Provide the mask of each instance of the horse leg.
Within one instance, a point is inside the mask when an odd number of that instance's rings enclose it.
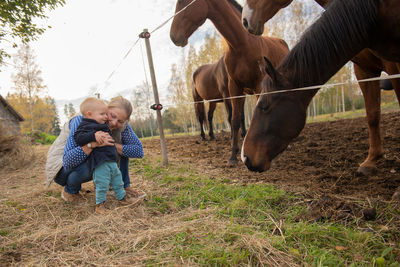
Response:
[[[376,164],[377,160],[383,156],[383,152],[381,140],[380,129],[380,116],[381,112],[380,103],[380,90],[379,81],[372,81],[370,82],[359,83],[364,98],[367,117],[367,121],[369,130],[369,150],[367,159],[362,163],[358,169],[358,172],[365,175],[369,175],[376,172]],[[358,80],[378,76],[380,73],[368,73],[362,69],[356,64],[354,64],[354,68],[355,74]]]
[[[229,160],[229,165],[233,166],[237,165],[238,161],[237,158],[237,154],[239,151],[238,143],[239,135],[240,122],[241,116],[241,112],[244,100],[243,98],[235,98],[231,100],[232,104],[232,128],[231,133],[232,137],[231,140],[232,152],[231,156]],[[236,96],[240,95],[240,92],[242,92],[233,81],[229,80],[229,91],[231,96]]]
[[[194,106],[196,116],[200,124],[201,137],[203,141],[206,140],[204,131],[203,127],[203,123],[205,118],[205,111],[204,104],[203,100],[197,92],[195,85],[196,84],[193,84],[192,91],[193,98],[195,103]]]
[[[206,140],[205,135],[204,129],[203,128],[203,124],[205,117],[204,103],[196,103],[194,104],[195,108],[196,115],[200,124],[200,128],[201,134],[200,134],[203,141],[205,141]]]
[[[391,81],[397,98],[399,104],[400,106],[400,79],[392,79]],[[390,72],[389,74],[396,74],[400,73],[400,63],[398,63],[397,62],[396,67],[393,71],[393,73]]]
[[[232,105],[230,100],[229,99],[225,99],[224,102],[225,106],[228,116],[228,122],[230,126],[231,132],[231,139],[232,137]],[[224,97],[225,98],[230,97],[228,96]]]
[[[393,79],[391,81],[399,104],[400,106],[400,80],[398,79]],[[389,66],[392,68],[388,69],[387,68],[387,73],[391,75],[400,73],[400,65],[398,62],[395,66],[397,67],[395,67],[392,65]],[[400,204],[400,187],[398,187],[394,193],[392,197],[392,200],[397,203]]]
[[[245,98],[243,98],[243,102],[241,114],[241,135],[243,139],[244,139],[244,138],[246,134],[245,117],[245,111],[244,113],[245,105]]]
[[[215,138],[213,131],[213,126],[212,119],[213,121],[213,116],[216,106],[217,103],[213,101],[214,102],[210,102],[209,107],[208,115],[209,131],[210,140],[214,140]]]

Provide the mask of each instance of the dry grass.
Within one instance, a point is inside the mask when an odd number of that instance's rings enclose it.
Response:
[[[199,261],[199,255],[187,253],[195,243],[207,251],[232,246],[229,242],[219,237],[231,234],[232,223],[228,220],[217,218],[214,208],[196,209],[189,208],[179,210],[172,206],[168,208],[168,212],[163,213],[145,202],[121,208],[111,193],[108,198],[109,215],[103,216],[94,214],[94,196],[92,183],[85,183],[83,193],[87,200],[83,205],[75,206],[65,202],[60,198],[61,187],[53,184],[47,189],[44,185],[44,169],[45,157],[48,147],[38,145],[34,150],[38,155],[35,163],[32,168],[24,168],[17,171],[0,171],[2,182],[0,186],[0,208],[2,212],[0,219],[0,258],[1,266],[13,265],[56,266],[64,265],[79,266],[85,265],[116,266],[134,266],[155,265],[178,266],[198,266],[206,264]],[[254,235],[240,231],[237,235],[234,249],[245,249],[251,253],[250,257],[253,266],[296,266],[291,256],[275,249],[263,235]],[[151,199],[154,195],[169,195],[170,190],[135,175],[134,183],[137,187],[145,190]],[[210,235],[216,238],[210,241]],[[185,257],[179,256],[186,253]]]
[[[221,213],[225,208],[239,207],[246,202],[227,203],[227,206],[209,205],[199,208],[194,205],[179,205],[176,199],[184,185],[182,181],[192,178],[190,170],[170,159],[170,163],[182,169],[179,173],[171,167],[167,169],[157,169],[157,156],[148,154],[141,162],[147,161],[152,168],[147,169],[147,165],[132,165],[135,174],[131,173],[134,185],[148,193],[148,199],[135,205],[120,206],[111,193],[107,200],[110,211],[107,215],[94,215],[94,192],[92,183],[84,183],[83,194],[87,201],[78,206],[64,202],[60,197],[62,188],[54,183],[46,189],[44,167],[48,146],[34,146],[35,159],[29,167],[13,170],[0,169],[0,238],[0,266],[145,266],[315,266],[316,260],[334,254],[337,258],[331,258],[329,266],[346,265],[346,263],[359,262],[358,266],[367,266],[373,262],[368,255],[378,256],[382,248],[388,247],[393,249],[392,255],[398,253],[398,245],[389,243],[393,238],[389,235],[391,230],[399,228],[391,223],[381,233],[359,232],[340,225],[297,223],[293,225],[287,217],[285,222],[271,215],[261,220],[250,222],[246,216],[233,218]],[[334,245],[346,246],[346,251],[335,251]],[[201,188],[196,187],[200,184],[193,184],[193,197]],[[379,244],[374,240],[383,240]],[[353,246],[357,254],[352,253]],[[393,214],[390,210],[386,214]],[[217,190],[214,196],[218,196]],[[335,259],[346,259],[341,261]]]
[[[8,135],[4,126],[0,123],[0,169],[16,170],[25,167],[29,164],[34,160],[34,153],[31,146],[30,142],[25,138],[21,135]]]

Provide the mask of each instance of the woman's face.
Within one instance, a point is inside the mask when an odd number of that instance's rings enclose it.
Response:
[[[111,130],[117,129],[120,128],[127,119],[127,115],[124,109],[116,107],[110,107],[112,108],[108,108],[107,114],[108,118],[108,125]]]

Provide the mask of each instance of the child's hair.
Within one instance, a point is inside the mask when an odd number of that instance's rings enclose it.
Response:
[[[88,97],[90,98],[86,98],[80,105],[80,111],[83,116],[86,116],[86,114],[88,111],[92,111],[98,107],[100,105],[105,105],[106,107],[106,103],[104,101],[94,97]]]
[[[129,100],[128,100],[121,96],[117,96],[117,97],[112,98],[108,104],[108,107],[111,108],[120,108],[124,110],[126,112],[127,116],[127,119],[128,121],[132,113],[132,106]]]

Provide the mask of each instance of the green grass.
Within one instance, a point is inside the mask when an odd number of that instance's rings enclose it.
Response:
[[[313,118],[314,117],[308,117],[307,119],[307,123],[320,122],[329,121],[333,121],[343,119],[348,119],[361,117],[366,116],[366,112],[365,109],[358,109],[360,110],[342,112],[336,113],[319,115]],[[396,102],[392,102],[388,103],[385,103],[381,105],[381,113],[388,112],[399,110],[399,104]]]
[[[145,160],[133,160],[134,169],[146,179],[155,183],[163,190],[153,195],[146,203],[147,207],[165,214],[177,212],[181,213],[187,210],[212,210],[216,227],[211,227],[207,224],[197,229],[183,229],[178,233],[172,234],[166,239],[171,245],[173,255],[177,258],[181,258],[186,262],[193,262],[197,264],[209,266],[258,265],[258,260],[262,254],[256,255],[253,247],[245,245],[243,241],[253,237],[260,242],[268,242],[278,251],[294,260],[297,264],[309,266],[377,266],[376,259],[380,257],[384,257],[384,266],[400,266],[398,262],[400,258],[399,245],[393,244],[394,236],[390,233],[385,235],[378,231],[379,226],[370,221],[367,226],[356,220],[345,225],[335,222],[315,222],[299,221],[295,218],[306,210],[305,206],[295,203],[302,203],[300,196],[295,196],[266,184],[234,185],[223,179],[209,177],[197,173],[188,166],[184,165],[169,165],[167,169]],[[397,210],[388,207],[378,210],[381,216],[391,218],[391,214],[395,214]],[[188,222],[198,220],[197,215],[179,218]],[[159,254],[160,262],[163,256]],[[371,230],[366,232],[366,227]]]

